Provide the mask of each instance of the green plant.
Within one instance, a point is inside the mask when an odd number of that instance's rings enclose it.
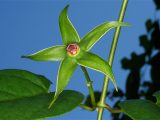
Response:
[[[80,38],[74,27],[68,17],[67,13],[68,5],[64,8],[60,14],[59,19],[59,24],[62,37],[64,45],[54,46],[44,49],[36,53],[32,54],[28,56],[23,56],[21,57],[39,61],[62,61],[58,72],[57,79],[56,92],[50,92],[49,89],[51,83],[48,79],[43,76],[32,73],[28,71],[22,70],[12,69],[0,70],[0,115],[2,120],[14,120],[41,120],[48,117],[54,117],[62,115],[70,111],[79,106],[87,110],[93,111],[98,109],[98,115],[97,120],[102,120],[103,109],[106,109],[113,113],[123,112],[127,114],[136,120],[142,120],[146,118],[142,115],[138,115],[138,110],[135,111],[137,105],[142,103],[143,101],[145,106],[150,106],[146,108],[153,109],[154,113],[149,114],[148,110],[146,113],[150,115],[149,117],[152,117],[159,112],[159,98],[160,94],[156,93],[155,95],[158,101],[156,105],[152,103],[140,100],[133,101],[127,101],[120,104],[121,109],[116,109],[112,108],[107,104],[105,102],[109,79],[111,79],[115,87],[116,91],[119,91],[112,71],[111,65],[112,65],[121,26],[129,26],[129,24],[122,22],[123,20],[128,1],[129,0],[124,0],[123,2],[118,21],[113,22],[105,22],[96,27],[88,33],[80,40]],[[89,91],[91,100],[89,102],[92,106],[88,106],[85,104],[81,104],[84,98],[82,94],[76,91],[70,90],[64,90],[78,64],[84,73]],[[99,41],[101,37],[107,33],[111,29],[117,27],[114,37],[109,58],[108,62],[104,60],[100,57],[90,52],[89,51],[95,43]],[[105,78],[101,96],[100,99],[96,100],[96,94],[93,89],[91,80],[87,71],[86,67],[96,70],[105,74]]]
[[[160,68],[160,61],[159,63],[160,55],[160,16],[156,15],[155,16],[154,18],[147,18],[145,25],[146,33],[141,34],[139,37],[138,42],[139,40],[139,45],[143,50],[143,52],[139,52],[133,51],[131,54],[130,58],[125,57],[121,60],[122,68],[125,70],[129,71],[129,72],[126,78],[125,87],[126,85],[125,90],[118,90],[122,93],[118,95],[115,91],[113,93],[108,96],[116,101],[114,106],[116,107],[117,106],[119,102],[126,100],[133,99],[138,99],[142,98],[153,102],[157,101],[153,95],[155,92],[160,90],[160,78],[159,74]],[[113,120],[131,120],[131,118],[130,118],[125,115],[121,113],[117,114],[112,114],[113,116]],[[160,9],[160,1],[158,0],[152,0],[155,4],[155,8],[154,13],[158,13]],[[143,77],[147,75],[148,77]],[[150,111],[154,111],[152,110],[150,109]]]
[[[59,97],[55,103],[54,108],[48,109],[48,106],[51,101],[52,95],[54,95],[54,92],[49,92],[49,88],[51,83],[48,79],[43,76],[32,73],[24,70],[11,69],[7,69],[5,70],[0,70],[0,107],[0,120],[32,120],[43,119],[49,117],[53,117],[57,116],[62,115],[72,110],[78,106],[82,101],[84,97],[81,93],[75,91],[67,90],[62,93]]]
[[[88,52],[99,39],[108,31],[112,28],[120,26],[125,26],[129,25],[127,23],[117,22],[105,22],[102,24],[96,27],[83,37],[81,41],[79,36],[77,32],[70,21],[67,15],[67,10],[69,6],[67,5],[62,11],[59,17],[59,24],[63,42],[64,42],[64,45],[59,46],[55,46],[44,49],[38,52],[28,56],[23,56],[23,58],[28,58],[33,60],[44,61],[55,61],[59,60],[62,61],[60,66],[59,68],[57,80],[57,86],[55,96],[49,107],[50,108],[59,95],[64,89],[68,83],[70,78],[77,66],[77,64],[79,64],[85,72],[86,75],[86,72],[85,67],[87,67],[101,72],[108,76],[112,81],[117,91],[119,91],[118,90],[114,76],[111,68],[107,62],[98,56],[92,53]]]

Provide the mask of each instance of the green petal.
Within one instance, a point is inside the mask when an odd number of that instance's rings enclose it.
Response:
[[[64,46],[52,46],[54,47],[50,47],[39,51],[35,53],[28,56],[22,56],[22,58],[26,58],[39,61],[54,61],[63,60],[66,55],[66,47]]]
[[[77,64],[75,60],[71,58],[67,57],[69,58],[65,58],[62,62],[59,69],[58,76],[57,80],[56,91],[53,101],[50,103],[49,107],[49,109],[58,97],[59,95],[64,89],[67,85],[71,77],[77,66]]]
[[[109,77],[112,81],[117,91],[118,91],[118,88],[115,80],[114,77],[112,70],[112,69],[108,63],[104,60],[98,56],[94,54],[89,52],[84,52],[83,50],[83,54],[82,52],[80,58],[77,59],[78,64],[82,65],[82,66],[90,68],[103,73]]]
[[[59,24],[62,38],[65,45],[67,45],[71,43],[76,43],[80,42],[80,39],[78,34],[74,27],[69,19],[67,15],[67,11],[69,6],[68,4],[62,11],[60,14],[59,19]]]
[[[102,24],[96,27],[88,33],[83,37],[80,43],[80,47],[84,50],[88,50],[87,51],[92,48],[95,43],[99,41],[98,40],[106,34],[110,29],[121,26],[129,26],[129,24],[121,22],[116,22],[117,21],[113,22],[105,22]]]

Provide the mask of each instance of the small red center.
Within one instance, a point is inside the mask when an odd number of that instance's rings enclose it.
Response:
[[[70,55],[76,55],[79,51],[79,46],[76,44],[69,44],[67,48],[67,53]]]

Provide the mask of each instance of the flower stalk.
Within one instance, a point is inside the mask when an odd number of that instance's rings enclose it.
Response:
[[[121,27],[117,27],[115,31],[113,39],[111,48],[108,61],[108,62],[111,67],[114,59],[114,57],[115,53],[117,44],[118,42],[119,35],[120,33]],[[98,104],[100,106],[104,106],[106,97],[107,89],[108,89],[109,79],[107,76],[105,76],[103,85],[102,92],[100,100]],[[128,0],[123,0],[122,6],[120,12],[119,16],[118,21],[121,22],[123,21],[126,9],[127,8]],[[98,109],[98,113],[97,120],[102,120],[103,112],[104,108],[103,107],[99,107]]]
[[[85,67],[81,66],[81,68],[85,76],[87,84],[88,89],[91,97],[91,102],[93,107],[94,106],[95,108],[96,104],[95,97],[93,88],[92,83],[92,82],[87,71]]]

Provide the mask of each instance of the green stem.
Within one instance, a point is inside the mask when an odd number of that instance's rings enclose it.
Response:
[[[83,109],[90,111],[94,111],[95,109],[96,108],[92,108],[83,104],[78,105]]]
[[[95,97],[92,85],[92,82],[87,71],[85,67],[81,66],[81,68],[85,76],[87,82],[87,86],[91,97],[91,101],[94,108],[96,106]]]
[[[108,61],[110,66],[112,66],[113,61],[115,53],[118,40],[121,28],[122,27],[117,27],[115,31],[114,36],[112,43],[112,46],[110,52]],[[100,106],[103,106],[105,102],[106,96],[106,95],[108,88],[109,79],[106,75],[104,79],[104,83],[103,85],[101,97],[99,103]],[[128,1],[129,0],[123,0],[122,6],[121,9],[118,20],[120,22],[124,21],[123,20],[127,5]],[[98,109],[98,113],[97,120],[102,120],[103,111],[104,109],[103,107],[99,107]]]
[[[112,113],[118,113],[122,112],[122,110],[117,108],[112,108],[107,104],[103,107],[105,108]]]

